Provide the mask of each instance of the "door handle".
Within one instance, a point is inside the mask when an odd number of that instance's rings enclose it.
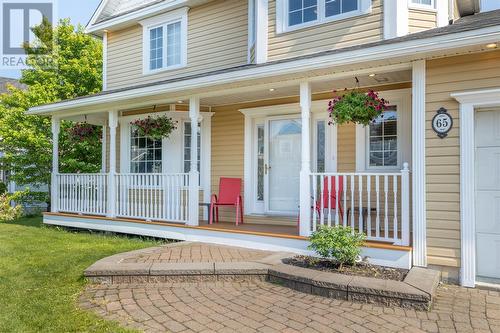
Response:
[[[265,164],[265,174],[268,174],[268,172],[271,168],[271,166],[267,164]]]

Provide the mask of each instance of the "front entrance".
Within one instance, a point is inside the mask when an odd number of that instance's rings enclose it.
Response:
[[[301,163],[301,145],[302,127],[300,118],[281,117],[279,118],[267,118],[264,135],[266,140],[264,158],[264,200],[266,213],[273,213],[292,214],[298,212],[299,202],[300,175]]]
[[[475,192],[476,230],[476,245],[477,279],[486,282],[500,282],[500,109],[489,109],[476,111],[475,148],[476,187]]]

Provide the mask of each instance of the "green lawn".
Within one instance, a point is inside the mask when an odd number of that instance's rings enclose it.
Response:
[[[57,228],[43,226],[40,217],[35,218],[25,218],[12,223],[0,222],[0,332],[126,332],[114,323],[102,320],[93,314],[77,309],[77,300],[86,283],[82,273],[84,269],[99,259],[118,253],[157,245],[158,243],[137,238],[73,232]]]

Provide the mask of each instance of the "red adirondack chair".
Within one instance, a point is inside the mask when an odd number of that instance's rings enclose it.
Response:
[[[243,222],[243,203],[241,195],[242,180],[239,178],[220,178],[219,189],[219,197],[215,194],[212,195],[211,198],[209,214],[209,224],[212,224],[214,219],[214,212],[216,222],[219,222],[219,206],[234,206],[236,210],[236,225]]]
[[[344,214],[343,209],[341,204],[341,200],[344,187],[343,177],[338,177],[339,182],[338,187],[338,196],[337,198],[336,185],[336,179],[333,175],[331,178],[331,188],[328,187],[328,177],[324,177],[323,188],[323,209],[328,210],[335,210],[338,208],[341,220]],[[311,210],[316,210],[319,217],[321,214],[321,201],[320,197],[315,203],[315,207],[311,207]],[[297,225],[298,228],[300,228],[300,213],[299,215]],[[328,194],[330,190],[330,195]]]
[[[332,176],[331,179],[331,188],[328,187],[328,177],[324,177],[323,192],[323,208],[326,209],[334,210],[338,208],[340,217],[343,217],[343,209],[341,204],[341,200],[344,187],[343,177],[338,177],[338,197],[337,199],[336,184],[336,177]],[[320,210],[321,208],[321,203],[317,201],[317,209]],[[328,194],[330,190],[330,199]]]

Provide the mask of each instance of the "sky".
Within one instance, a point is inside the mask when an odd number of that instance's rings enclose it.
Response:
[[[99,4],[101,0],[58,0],[58,18],[70,18],[72,23],[76,25],[79,23],[85,26],[87,24],[95,10]],[[19,78],[21,72],[13,70],[0,70],[0,77],[4,77]]]

